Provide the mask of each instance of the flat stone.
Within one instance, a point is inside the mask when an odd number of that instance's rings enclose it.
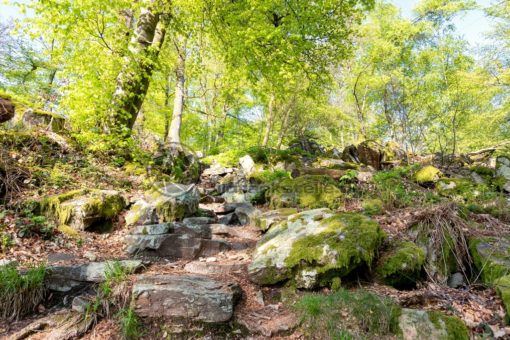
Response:
[[[134,254],[140,251],[143,251],[147,249],[151,250],[155,250],[159,249],[162,243],[170,235],[166,234],[161,235],[126,235],[124,240],[127,245],[127,250],[128,254]]]
[[[161,235],[169,233],[171,229],[171,225],[168,223],[161,223],[159,224],[145,225],[135,226],[131,232],[131,234],[138,235]]]
[[[183,219],[182,223],[186,225],[187,224],[211,224],[216,222],[216,219],[211,217],[189,217],[184,219]]]
[[[108,261],[104,262],[94,262],[83,264],[64,266],[55,266],[47,268],[47,285],[49,289],[62,292],[66,292],[84,283],[99,283],[104,281],[106,277],[105,274],[109,267],[114,265],[115,261]],[[142,266],[142,262],[138,260],[121,260],[123,261],[118,261],[122,267],[132,272],[133,272]]]
[[[159,318],[163,317],[176,320],[192,322],[220,323],[229,321],[233,315],[235,305],[240,295],[240,289],[237,283],[231,282],[224,282],[204,276],[194,275],[142,275],[138,277],[133,287],[133,296],[135,300],[135,311],[140,317]]]
[[[293,330],[299,325],[300,319],[296,314],[288,310],[281,308],[277,305],[269,305],[248,313],[243,313],[237,316],[236,318],[239,323],[248,329],[251,334],[259,334],[268,338],[284,335]]]
[[[186,264],[184,268],[187,272],[197,274],[202,274],[206,275],[213,274],[223,274],[240,273],[245,272],[248,264],[238,263],[229,263],[213,262],[209,262],[193,261]]]
[[[209,239],[212,237],[211,229],[209,224],[205,224],[199,223],[201,224],[183,223],[173,223],[172,225],[173,229],[173,233],[183,235],[187,235],[200,238]]]
[[[214,213],[219,214],[224,214],[229,213],[234,211],[236,207],[236,205],[234,205],[222,202],[223,203],[216,203],[200,204],[199,207],[201,209],[208,210],[212,210]]]

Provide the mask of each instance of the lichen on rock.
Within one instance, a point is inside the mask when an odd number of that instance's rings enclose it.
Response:
[[[334,278],[346,276],[357,268],[364,266],[370,267],[385,236],[378,224],[364,215],[348,213],[336,214],[328,209],[316,209],[289,216],[287,220],[273,226],[259,243],[253,257],[253,261],[249,268],[251,279],[258,284],[273,284],[290,279],[295,279],[297,287],[309,289],[320,286],[329,286]]]

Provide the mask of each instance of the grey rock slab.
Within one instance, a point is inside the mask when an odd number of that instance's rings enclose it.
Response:
[[[159,224],[145,225],[135,226],[131,232],[131,234],[138,235],[161,235],[169,233],[171,229],[171,225],[168,223],[161,223]]]
[[[135,300],[135,311],[140,317],[159,318],[164,317],[173,319],[196,322],[197,321],[209,323],[220,323],[229,321],[233,317],[234,308],[240,293],[240,289],[237,283],[231,282],[224,282],[204,276],[194,275],[184,275],[142,275],[138,277],[133,287],[133,296]]]
[[[58,291],[66,292],[78,286],[82,283],[99,283],[104,281],[106,277],[106,273],[108,269],[115,265],[115,261],[106,261],[104,262],[94,262],[83,264],[64,266],[55,266],[47,268],[47,285],[50,289]],[[131,272],[135,271],[142,266],[142,262],[138,260],[123,260],[118,262],[122,267]]]
[[[124,239],[127,246],[127,250],[128,254],[134,254],[140,251],[147,250],[145,249],[155,250],[159,249],[162,243],[165,239],[169,237],[168,233],[161,235],[126,235]]]
[[[211,217],[189,217],[184,219],[183,219],[182,223],[186,225],[187,224],[211,224],[216,222],[216,219]]]

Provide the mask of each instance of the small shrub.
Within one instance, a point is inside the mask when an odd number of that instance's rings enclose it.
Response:
[[[10,265],[0,266],[0,317],[7,319],[17,319],[31,312],[43,301],[46,292],[44,284],[44,280],[46,275],[46,267],[41,265],[37,267],[31,268],[24,274],[19,274],[15,265],[9,264]]]
[[[121,309],[118,315],[118,319],[121,329],[123,337],[128,340],[137,339],[143,336],[143,332],[142,325],[137,315],[132,307]]]

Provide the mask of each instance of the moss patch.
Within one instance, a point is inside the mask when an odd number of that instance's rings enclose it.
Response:
[[[124,208],[125,204],[124,199],[116,192],[105,191],[84,189],[86,190],[77,190],[58,195],[45,198],[40,203],[41,210],[57,221],[59,225],[68,225],[72,224],[78,220],[86,218],[93,218],[110,221],[117,217]],[[83,227],[86,228],[85,224]]]
[[[435,167],[430,165],[422,168],[416,172],[414,177],[415,177],[416,182],[422,184],[429,183],[437,181],[440,177],[441,175],[441,171]]]
[[[292,246],[292,250],[285,261],[286,266],[298,271],[312,270],[317,272],[321,285],[330,285],[333,278],[345,276],[358,266],[365,265],[370,267],[385,236],[382,230],[377,223],[362,215],[356,214],[338,214],[320,221],[320,227],[325,229],[321,232],[298,239]]]
[[[471,255],[482,280],[486,284],[493,284],[495,280],[510,273],[510,243],[506,238],[499,239],[487,237],[485,238],[474,238],[469,241],[469,246]]]
[[[306,209],[310,209],[326,207],[334,209],[339,207],[342,203],[342,193],[333,179],[328,176],[311,175],[290,179],[290,178],[282,180],[273,186],[267,193],[271,208],[298,207]]]
[[[372,339],[378,336],[399,335],[398,320],[402,309],[390,299],[372,293],[364,290],[350,291],[340,288],[337,292],[328,295],[315,293],[305,294],[293,305],[303,319],[302,329],[306,338],[327,339]]]
[[[510,275],[506,275],[495,280],[495,287],[498,294],[501,298],[503,303],[503,305],[506,311],[506,323],[509,324],[510,322]]]
[[[429,311],[428,314],[429,319],[434,325],[438,329],[445,328],[447,335],[444,340],[469,340],[469,332],[466,326],[459,318],[452,316],[448,316],[436,311]]]
[[[387,284],[400,289],[403,288],[410,288],[414,286],[421,276],[422,269],[426,259],[425,251],[412,242],[406,241],[408,242],[398,242],[392,245],[391,249],[387,254],[383,255],[379,261],[376,270],[376,274]]]

